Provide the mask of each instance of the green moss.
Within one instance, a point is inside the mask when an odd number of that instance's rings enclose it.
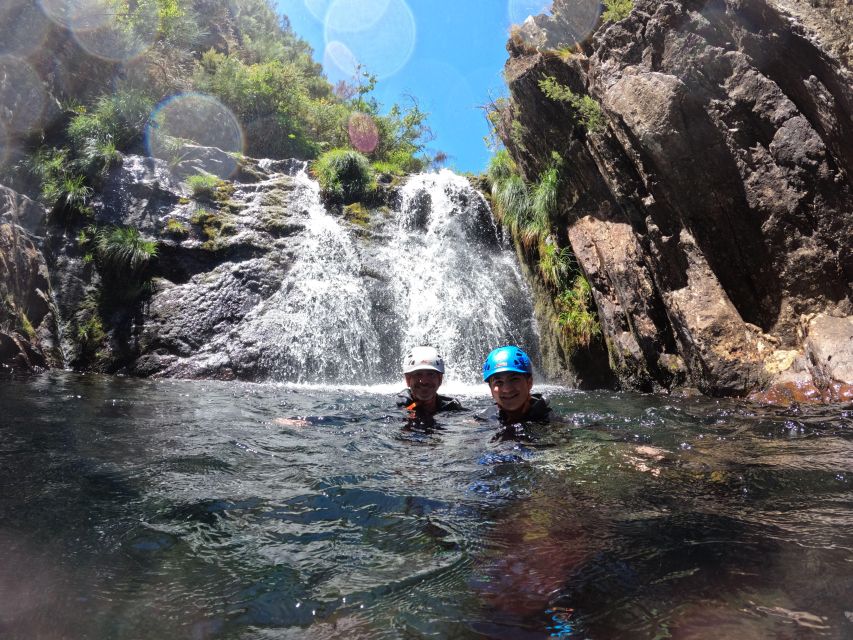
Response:
[[[354,203],[344,207],[343,212],[344,218],[348,221],[363,227],[367,227],[369,224],[371,219],[370,210],[360,203]]]
[[[203,234],[206,239],[202,246],[205,250],[214,250],[220,247],[220,239],[224,236],[233,234],[235,228],[233,223],[224,215],[201,208],[194,213],[191,219],[191,223],[200,226]]]
[[[35,330],[29,319],[22,309],[19,312],[19,320],[21,328],[24,333],[30,341],[34,341],[36,339],[37,335]]]
[[[174,218],[169,218],[166,223],[162,233],[177,237],[185,237],[189,234],[189,229],[186,224]]]

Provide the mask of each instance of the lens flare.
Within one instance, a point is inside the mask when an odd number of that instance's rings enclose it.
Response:
[[[416,24],[411,10],[405,0],[371,0],[367,1],[345,0],[335,0],[328,9],[325,22],[326,54],[330,55],[340,69],[346,71],[346,61],[341,61],[336,54],[344,50],[349,51],[355,60],[380,79],[391,77],[402,69],[408,61],[414,49],[416,38]],[[339,43],[333,50],[332,43]]]
[[[331,0],[304,0],[304,5],[313,17],[320,22],[324,22],[328,8],[331,3]]]
[[[136,57],[152,46],[156,38],[158,27],[158,9],[154,0],[147,0],[135,3],[133,10],[125,12],[117,11],[110,0],[88,0],[85,9],[81,8],[71,26],[76,40],[85,51],[94,56],[113,61],[127,61]]]
[[[27,133],[39,124],[46,102],[46,93],[40,77],[33,67],[23,59],[13,56],[5,55],[0,57],[0,123],[10,135],[17,133]]]
[[[10,142],[5,128],[0,121],[0,167],[3,167],[10,154]]]
[[[379,138],[379,134],[377,126],[370,115],[362,113],[353,113],[350,117],[348,123],[348,133],[351,144],[354,148],[363,153],[370,153],[376,148]]]
[[[87,13],[91,0],[38,0],[39,4],[46,16],[61,26],[65,27],[72,28],[79,19]]]
[[[351,79],[357,74],[359,62],[355,55],[343,42],[337,41],[330,41],[325,47],[323,59],[323,67],[329,75],[331,77],[337,76],[342,79]]]
[[[16,1],[0,8],[0,54],[15,54],[24,56],[40,49],[46,36],[50,23],[44,13],[35,5],[30,2]]]
[[[368,30],[382,20],[390,5],[393,0],[335,0],[327,12],[325,20],[325,27],[339,33],[354,33]]]
[[[229,154],[238,154],[244,152],[244,136],[241,126],[234,114],[218,100],[210,96],[196,93],[188,93],[175,96],[158,105],[153,113],[146,131],[146,144],[149,155],[169,161],[179,161],[188,157],[200,158],[193,150],[199,147],[213,147]],[[223,178],[232,174],[236,167],[236,159],[227,160],[230,156],[212,153],[207,155],[210,164],[202,168]]]

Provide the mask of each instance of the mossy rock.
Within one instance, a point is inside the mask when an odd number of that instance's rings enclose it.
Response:
[[[371,219],[371,211],[360,202],[355,203],[344,206],[343,211],[343,216],[347,221],[360,226],[365,227],[369,226]]]

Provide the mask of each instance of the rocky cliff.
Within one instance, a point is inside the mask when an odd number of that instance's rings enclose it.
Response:
[[[44,229],[45,210],[35,202],[4,187],[0,187],[0,297],[0,374],[36,371],[61,364],[61,357],[57,347],[57,322],[47,264],[41,250],[43,238],[37,234]]]
[[[611,366],[624,384],[647,390],[688,386],[713,395],[742,395],[769,388],[834,399],[850,396],[853,379],[853,202],[850,177],[853,170],[853,85],[843,61],[849,52],[838,38],[824,45],[817,33],[783,10],[761,0],[637,0],[626,19],[601,25],[587,38],[580,26],[593,3],[556,0],[552,16],[540,16],[512,34],[505,72],[511,97],[500,113],[498,132],[524,176],[532,182],[557,152],[564,159],[558,227],[592,286]],[[599,123],[592,127],[574,103],[547,96],[540,83],[546,78],[577,96],[590,96],[598,106]]]

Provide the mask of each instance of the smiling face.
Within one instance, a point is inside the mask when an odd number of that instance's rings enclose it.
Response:
[[[508,419],[515,420],[523,417],[530,405],[531,399],[530,393],[533,383],[532,375],[510,371],[506,371],[490,376],[487,382],[494,400],[498,406],[506,415]]]
[[[419,407],[429,410],[433,408],[436,402],[437,391],[441,383],[443,378],[442,374],[437,371],[427,369],[423,369],[404,374],[405,380],[411,394],[412,399],[417,403]]]

